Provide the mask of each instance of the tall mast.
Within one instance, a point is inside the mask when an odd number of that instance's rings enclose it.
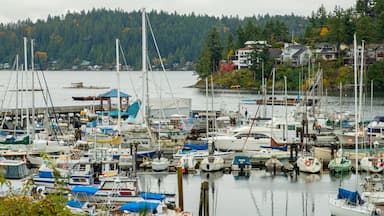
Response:
[[[360,72],[359,81],[359,113],[358,111],[359,117],[358,116],[359,122],[363,120],[362,117],[362,105],[363,85],[363,81],[364,63],[364,40],[362,41],[361,56]]]
[[[17,53],[16,58],[16,104],[14,105],[16,105],[15,109],[16,107],[15,122],[15,130],[17,129],[19,117],[19,104],[18,106],[19,98],[19,76],[18,78],[19,74],[19,56]],[[16,130],[15,133],[16,135]]]
[[[117,83],[117,96],[118,104],[117,102],[118,116],[117,129],[120,134],[121,127],[120,129],[121,115],[121,107],[120,100],[121,102],[120,93],[120,71],[119,54],[119,39],[116,39],[116,65]]]
[[[356,34],[354,34],[354,84],[355,102],[355,153],[356,157],[355,161],[356,181],[356,187],[358,187],[358,164],[358,142],[357,144],[358,138],[358,117],[357,94],[357,49]]]
[[[145,95],[146,101],[144,108],[145,106],[145,119],[148,125],[149,123],[149,91],[148,80],[147,59],[147,46],[146,27],[146,19],[145,8],[143,8],[142,11],[142,67],[143,75],[145,78],[145,84],[143,84],[143,92],[146,91]],[[144,92],[143,95],[144,97]]]
[[[24,37],[24,68],[26,76],[26,84],[27,82],[27,73],[28,69],[27,62],[27,39],[28,38]],[[27,106],[26,111],[26,115],[27,131],[27,135],[29,136],[30,129],[29,126],[30,128],[29,121],[29,109]],[[26,85],[25,87],[27,90],[28,86],[28,85]],[[31,140],[30,137],[29,140]]]
[[[32,79],[32,98],[32,134],[33,140],[35,137],[35,92],[34,81],[35,77],[34,64],[34,41],[35,40],[31,39],[31,61]]]

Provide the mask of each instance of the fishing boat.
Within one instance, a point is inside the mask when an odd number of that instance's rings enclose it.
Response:
[[[138,200],[140,198],[138,192],[138,182],[136,177],[124,176],[113,176],[111,177],[107,177],[103,178],[99,187],[97,191],[93,196],[96,201],[105,201],[110,199],[111,202],[120,203],[125,203],[125,202]]]
[[[252,167],[250,157],[241,155],[235,155],[232,161],[231,171],[250,171]]]
[[[27,176],[28,175],[28,171],[25,162],[21,160],[8,160],[2,157],[0,157],[0,172],[2,169],[4,173],[4,177],[7,179],[21,179]]]

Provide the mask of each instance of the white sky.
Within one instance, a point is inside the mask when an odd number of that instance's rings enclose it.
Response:
[[[294,13],[296,15],[310,16],[312,11],[316,11],[323,4],[328,12],[333,10],[336,5],[346,9],[354,6],[357,0],[0,0],[0,22],[5,23],[14,22],[28,18],[34,21],[37,19],[46,19],[49,14],[54,15],[61,15],[67,13],[67,11],[74,11],[89,10],[93,8],[109,8],[113,9],[118,8],[129,12],[135,10],[145,7],[149,11],[153,9],[171,12],[175,11],[180,14],[188,14],[192,12],[196,14],[200,14],[213,16],[230,15],[242,17],[261,14],[282,15]]]

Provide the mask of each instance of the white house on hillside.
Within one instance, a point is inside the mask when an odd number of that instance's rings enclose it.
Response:
[[[312,52],[311,51],[308,47],[298,44],[291,44],[285,43],[284,46],[284,48],[281,55],[282,59],[282,62],[287,63],[285,62],[289,62],[293,64],[294,65],[301,65],[308,64],[312,56]]]
[[[265,41],[249,41],[245,42],[245,47],[243,48],[241,48],[235,51],[235,55],[233,60],[232,61],[234,65],[235,65],[237,69],[246,68],[247,68],[252,65],[251,57],[251,53],[254,51],[259,51],[261,52],[264,47],[269,47],[268,43]]]

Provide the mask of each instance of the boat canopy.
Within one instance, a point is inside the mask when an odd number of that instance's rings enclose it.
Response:
[[[361,197],[359,193],[356,190],[355,192],[347,190],[348,189],[339,188],[338,190],[338,194],[337,198],[340,199],[344,199],[351,203],[358,204],[363,204],[364,202]]]
[[[164,194],[156,193],[152,193],[144,192],[146,193],[141,193],[140,196],[141,197],[144,199],[149,200],[157,200],[161,201],[165,199],[166,195]]]
[[[160,203],[156,202],[146,201],[137,201],[135,202],[129,202],[122,205],[119,209],[120,211],[124,211],[137,212],[145,210],[151,210],[152,212],[156,211],[156,210]]]
[[[75,193],[82,193],[90,195],[94,195],[98,190],[98,188],[86,186],[75,186],[72,188],[72,192]]]
[[[233,164],[233,165],[246,164],[250,165],[251,163],[250,158],[247,156],[236,155],[235,157],[234,155]]]

